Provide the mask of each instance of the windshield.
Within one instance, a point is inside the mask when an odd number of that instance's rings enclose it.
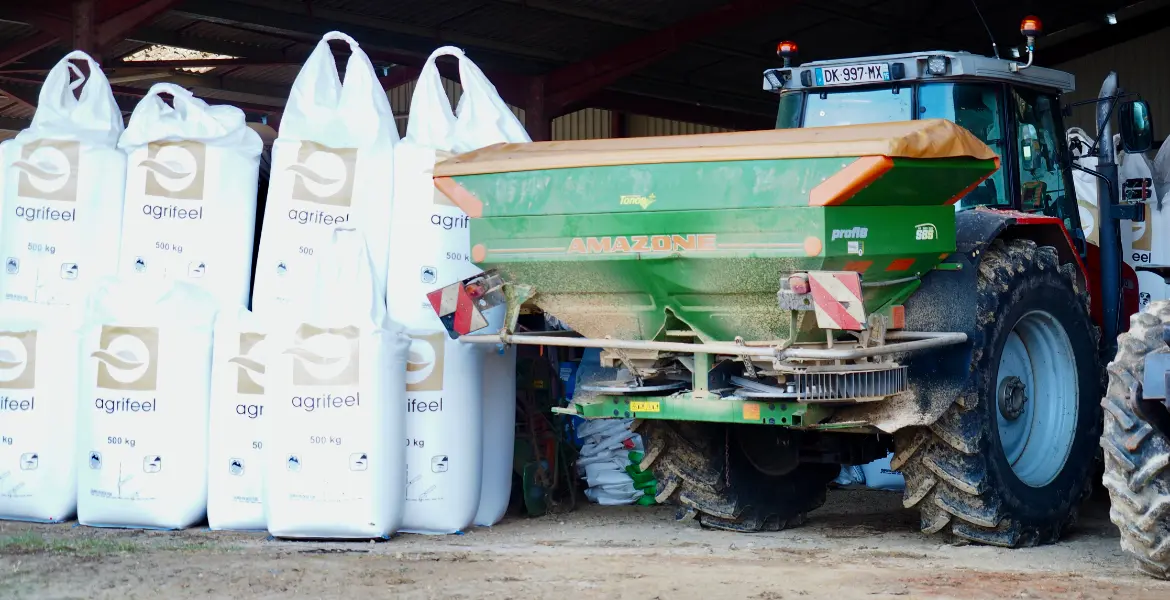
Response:
[[[912,107],[913,94],[909,88],[880,88],[867,90],[852,90],[845,92],[821,93],[810,93],[808,96],[804,127],[815,127],[863,124],[913,120]]]
[[[778,128],[812,127],[865,124],[935,118],[947,119],[965,127],[1002,156],[1008,151],[1005,134],[1000,130],[1002,98],[1001,86],[995,84],[938,82],[898,88],[890,87],[809,92],[805,94],[794,90],[782,93],[777,123]],[[1000,170],[957,203],[955,209],[960,210],[979,205],[1009,205],[1004,171]]]
[[[895,86],[802,91],[786,90],[781,95],[776,127],[781,129],[866,124],[936,118],[947,119],[965,128],[1002,157],[1017,157],[966,194],[954,205],[957,211],[978,206],[1013,207],[1029,212],[1037,212],[1061,218],[1070,232],[1080,229],[1080,219],[1066,180],[1058,99],[1054,93],[1010,87],[991,82],[940,82]]]

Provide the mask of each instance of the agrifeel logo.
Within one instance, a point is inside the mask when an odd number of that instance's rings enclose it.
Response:
[[[153,391],[157,389],[157,363],[159,340],[159,328],[147,327],[135,327],[103,326],[100,335],[100,349],[91,355],[98,360],[97,387],[110,390]]]
[[[353,191],[353,180],[357,159],[357,150],[353,148],[333,148],[309,141],[302,141],[297,156],[297,162],[285,169],[294,174],[291,199],[332,206],[350,207]]]
[[[267,336],[263,333],[243,332],[239,336],[239,346],[237,356],[231,358],[226,362],[237,365],[237,393],[244,395],[264,395],[264,377],[266,370],[266,365],[260,360],[256,358],[263,346]]]
[[[145,170],[144,193],[150,196],[161,197],[179,200],[202,200],[204,196],[206,148],[203,143],[191,141],[150,142],[147,148],[147,158],[138,164]]]
[[[359,331],[357,327],[331,328],[323,328],[304,323],[296,331],[296,345],[283,353],[294,357],[292,379],[295,386],[350,386],[357,385],[359,381],[359,360],[360,356]]]
[[[412,335],[407,359],[406,372],[406,388],[407,392],[432,391],[441,391],[443,387],[444,365],[444,354],[446,335],[443,331],[424,335]]]
[[[76,202],[78,190],[77,175],[80,143],[75,141],[59,140],[36,140],[23,146],[20,159],[13,163],[13,168],[18,170],[18,193],[20,197],[57,201]]]
[[[35,358],[37,335],[36,331],[26,331],[20,332],[0,331],[0,389],[31,389],[35,387]]]

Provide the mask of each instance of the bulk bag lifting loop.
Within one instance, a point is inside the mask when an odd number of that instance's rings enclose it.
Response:
[[[378,297],[384,300],[393,187],[394,147],[399,139],[388,97],[378,82],[371,62],[354,39],[333,31],[322,38],[295,79],[272,152],[271,174],[253,290],[253,310],[262,315],[303,303],[304,290],[312,285],[312,276],[334,228],[358,225],[363,229],[374,266]],[[342,40],[350,46],[344,82],[340,80],[329,40]]]
[[[108,82],[97,63],[83,52],[70,52],[50,70],[40,91],[38,103],[30,127],[0,145],[0,256],[4,257],[0,274],[0,299],[40,304],[78,305],[88,288],[99,279],[116,273],[121,234],[126,158],[115,146],[124,124]],[[70,61],[84,62],[89,74]]]
[[[36,137],[55,137],[87,141],[97,144],[114,145],[123,130],[123,119],[121,111],[114,99],[110,85],[99,64],[85,52],[74,51],[67,54],[50,70],[40,91],[37,106],[28,132],[35,132]],[[74,64],[74,60],[87,62],[89,73],[85,74]],[[79,87],[80,94],[74,94]]]
[[[133,112],[118,145],[128,156],[122,244],[119,259],[120,275],[184,279],[210,292],[225,310],[248,305],[250,297],[260,155],[263,146],[258,133],[248,127],[242,110],[228,105],[209,105],[182,87],[167,82],[153,85]],[[164,100],[163,95],[171,96],[171,105]]]
[[[281,122],[279,136],[303,139],[327,139],[341,136],[357,147],[373,144],[382,138],[388,137],[395,141],[399,139],[388,97],[378,81],[371,61],[354,38],[334,30],[323,36],[294,80]],[[349,46],[351,53],[347,61],[344,81],[340,78],[329,41],[342,40]]]

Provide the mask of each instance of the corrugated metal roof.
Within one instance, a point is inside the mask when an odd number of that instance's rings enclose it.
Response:
[[[641,21],[651,26],[660,26],[707,11],[726,4],[726,0],[641,0],[634,2],[627,0],[565,0],[561,3],[574,6],[580,10],[595,12],[599,15],[610,15],[626,19]]]
[[[545,12],[530,10],[520,6],[501,3],[490,3],[475,12],[454,18],[446,26],[462,34],[537,48],[558,55],[565,60],[578,60],[600,52],[638,36],[640,32],[601,23],[562,17],[558,18]],[[501,27],[500,23],[508,23],[507,27]]]
[[[226,26],[218,23],[198,20],[192,20],[188,24],[181,27],[181,33],[184,37],[213,39],[237,43],[260,48],[279,49],[290,45],[292,41],[270,35],[249,31],[243,28]],[[174,30],[179,28],[167,28]]]
[[[415,0],[315,0],[312,6],[380,17],[416,26],[437,28],[443,25],[450,19],[475,11],[486,4],[483,0],[445,0],[441,2],[419,2]]]
[[[297,60],[312,50],[314,35],[326,26],[352,30],[380,65],[394,60],[414,64],[421,49],[452,39],[489,72],[541,73],[597,55],[656,30],[729,4],[730,0],[311,0],[190,0],[163,14],[129,37],[136,39],[153,37],[194,49],[248,56],[263,56],[265,61]],[[759,89],[763,69],[780,63],[773,53],[776,41],[791,38],[801,44],[803,60],[851,55],[862,56],[902,45],[940,46],[924,40],[944,40],[950,48],[986,51],[986,34],[970,6],[927,0],[807,0],[800,2],[775,2],[775,12],[747,19],[669,53],[611,86],[638,95],[676,99],[681,105],[700,105],[766,116],[774,102]],[[280,95],[295,78],[299,64],[219,67],[204,76],[203,82],[221,81],[233,91],[206,92],[245,103]],[[979,0],[1002,46],[1012,45],[1017,36],[1018,0]],[[1032,0],[1027,7],[1043,16],[1050,31],[1089,18],[1060,0]],[[554,135],[577,135],[568,131],[601,132],[602,112],[567,115],[554,126]],[[34,33],[33,27],[0,20],[0,47]],[[106,51],[106,63],[141,48],[135,41],[121,41]],[[56,47],[25,59],[30,64],[52,63],[65,49]],[[402,40],[413,40],[404,58],[385,58]],[[16,116],[20,108],[0,109],[0,116]],[[399,111],[408,107],[409,101],[394,104]],[[1107,60],[1129,59],[1126,53]],[[392,99],[405,91],[391,90]],[[212,15],[218,9],[231,15]]]
[[[16,41],[35,34],[37,30],[29,25],[4,21],[0,21],[0,40],[4,40],[6,44],[11,42]]]
[[[291,64],[289,65],[255,66],[229,67],[221,67],[211,73],[229,77],[236,80],[243,80],[260,83],[266,83],[290,85],[300,71],[300,65]]]
[[[21,102],[16,100],[12,95],[31,100],[35,102],[39,95],[40,90],[39,86],[15,82],[10,80],[0,79],[0,89],[5,97],[0,100],[0,117],[14,119],[31,119],[35,110]]]

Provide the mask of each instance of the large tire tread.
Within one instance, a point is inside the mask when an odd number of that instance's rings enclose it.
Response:
[[[703,527],[740,532],[777,531],[801,525],[807,520],[807,513],[824,505],[828,484],[840,469],[835,465],[810,464],[800,466],[790,474],[782,476],[766,476],[739,459],[739,450],[728,437],[728,427],[716,424],[645,420],[638,425],[637,431],[643,438],[647,453],[639,468],[653,471],[658,482],[656,501],[661,504],[673,504],[679,506],[678,519],[697,519]]]
[[[1105,459],[1103,483],[1111,499],[1110,520],[1120,529],[1122,549],[1136,560],[1139,570],[1156,578],[1170,579],[1170,443],[1164,430],[1147,418],[1147,411],[1167,410],[1156,402],[1140,402],[1131,390],[1143,380],[1145,357],[1154,352],[1170,352],[1162,337],[1163,325],[1170,324],[1170,302],[1162,301],[1151,304],[1146,311],[1132,316],[1130,330],[1119,337],[1117,357],[1109,366],[1109,385],[1102,403],[1105,414],[1104,434],[1101,441]]]
[[[904,429],[895,434],[895,454],[890,468],[902,471],[906,481],[903,503],[905,507],[920,510],[922,532],[930,534],[946,533],[970,542],[1011,548],[1053,543],[1076,521],[1079,504],[1091,491],[1092,477],[1085,475],[1083,484],[1066,499],[1072,507],[1056,511],[1045,523],[1028,525],[1013,517],[1006,508],[1002,490],[996,488],[990,473],[988,449],[996,422],[989,418],[977,391],[994,385],[997,365],[992,365],[978,344],[972,356],[972,375],[977,381],[931,426]],[[995,318],[1010,307],[1013,284],[1021,274],[1055,271],[1065,280],[1088,314],[1088,293],[1077,284],[1075,268],[1070,265],[1061,266],[1055,248],[1040,247],[1031,240],[996,241],[985,253],[979,265],[977,326],[985,339],[994,339]],[[1085,435],[1100,436],[1100,418]],[[1099,369],[1094,348],[1092,369]],[[1089,329],[1095,343],[1098,335],[1093,327]]]

